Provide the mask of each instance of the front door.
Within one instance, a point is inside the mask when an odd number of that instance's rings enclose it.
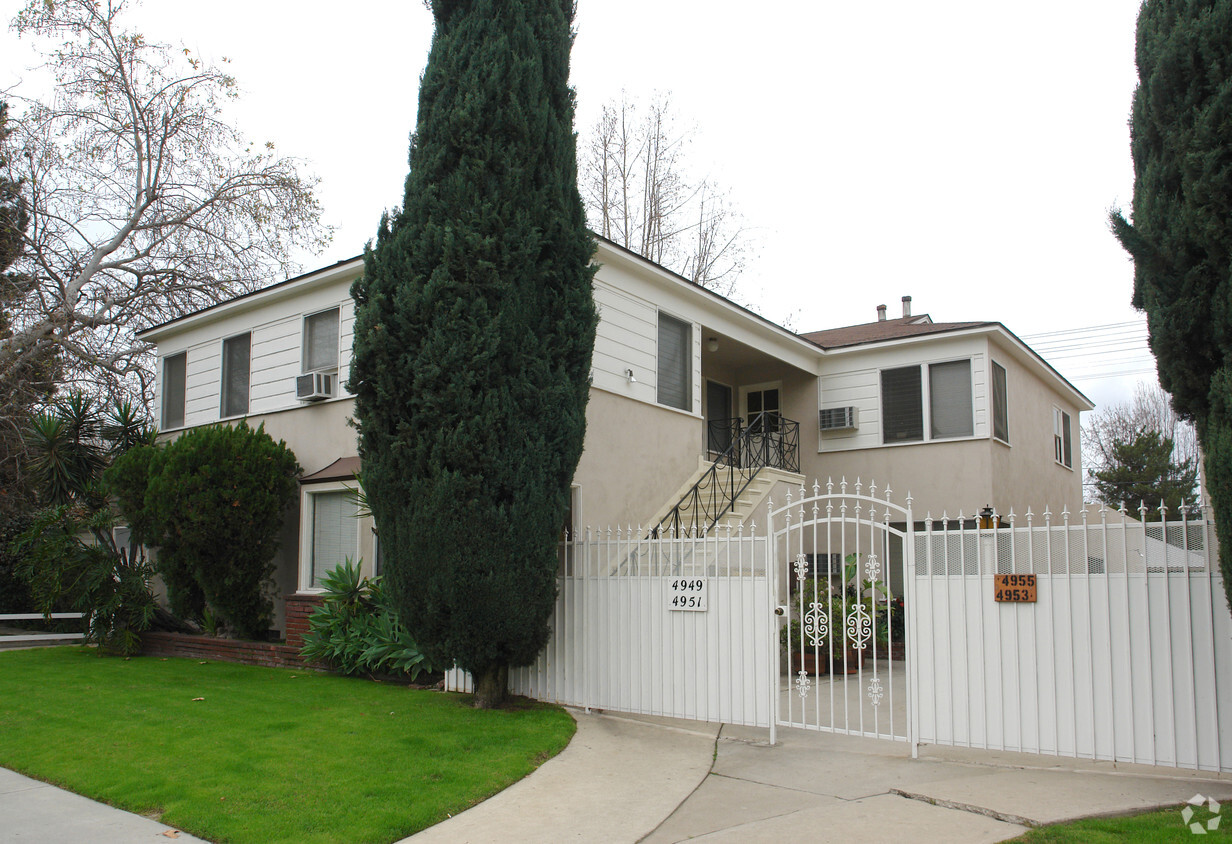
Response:
[[[777,384],[772,386],[768,385],[758,385],[745,390],[745,423],[757,433],[778,431],[781,410],[780,395],[780,388]]]
[[[707,437],[707,449],[713,458],[725,453],[731,445],[733,436],[732,415],[732,387],[707,379],[706,386],[706,407],[705,414]]]

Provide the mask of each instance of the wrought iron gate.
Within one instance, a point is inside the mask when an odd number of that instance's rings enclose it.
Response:
[[[915,546],[909,497],[904,506],[891,502],[891,490],[844,481],[800,489],[780,506],[770,505],[769,530],[772,575],[771,592],[776,598],[780,664],[776,670],[776,725],[906,741],[915,738],[910,728],[913,705],[907,659],[907,615],[913,578],[908,575]]]

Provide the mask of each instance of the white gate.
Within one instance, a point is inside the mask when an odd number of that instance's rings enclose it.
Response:
[[[781,656],[785,661],[775,672],[777,725],[908,741],[912,711],[905,635],[912,580],[906,576],[915,547],[909,497],[904,507],[892,502],[889,488],[879,494],[876,485],[844,482],[800,490],[777,509],[772,502],[769,517],[774,592],[779,602]]]
[[[1222,771],[1232,770],[1232,626],[1217,565],[1213,522],[1187,518],[1149,522],[1143,506],[1136,521],[1123,510],[1092,509],[1077,515],[999,516],[927,518],[914,536],[913,671],[918,687],[915,712],[918,741],[923,742]],[[997,601],[998,575],[1019,575],[1011,586],[1031,585],[1035,594],[1001,594],[1001,598],[1031,598],[1027,601]]]

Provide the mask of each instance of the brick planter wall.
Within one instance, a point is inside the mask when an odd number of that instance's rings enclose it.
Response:
[[[147,632],[142,635],[142,653],[151,656],[165,656],[215,660],[270,667],[305,667],[298,648],[279,643],[257,642],[165,632]]]
[[[297,652],[302,647],[304,634],[308,631],[308,620],[314,610],[323,603],[323,599],[320,595],[296,594],[284,596],[286,621],[286,646],[295,648]]]

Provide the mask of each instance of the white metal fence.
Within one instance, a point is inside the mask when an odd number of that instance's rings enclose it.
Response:
[[[533,666],[511,671],[510,690],[539,699],[581,707],[746,725],[769,726],[772,702],[772,605],[766,573],[766,540],[735,531],[704,537],[647,539],[640,531],[622,530],[580,535],[563,544],[552,638]],[[470,678],[461,671],[451,671],[447,677],[447,688],[470,691]]]
[[[1106,509],[1038,516],[990,515],[912,521],[911,511],[866,492],[858,510],[815,488],[812,496],[776,510],[768,531],[726,532],[704,537],[648,539],[642,531],[589,532],[563,543],[552,639],[534,665],[511,672],[511,690],[540,699],[583,707],[766,727],[785,724],[934,743],[1232,772],[1232,625],[1218,569],[1213,522],[1189,518],[1149,523]],[[1033,575],[1036,600],[1016,603],[995,600],[996,575]],[[904,635],[876,632],[901,598],[905,603]],[[853,562],[863,584],[856,584],[857,606],[841,596]],[[453,670],[446,687],[469,692],[468,675]],[[783,647],[778,630],[792,620],[798,624]],[[795,666],[813,652],[815,667]]]
[[[984,518],[984,530],[972,519],[926,519],[915,534],[913,587],[908,592],[914,629],[909,636],[909,669],[917,687],[912,716],[918,741],[1212,770],[1232,770],[1232,626],[1218,569],[1213,523],[1203,519],[1148,523],[1127,518],[1123,511],[1095,509],[1070,516]],[[1035,602],[996,602],[994,576],[998,574],[1035,575]]]

